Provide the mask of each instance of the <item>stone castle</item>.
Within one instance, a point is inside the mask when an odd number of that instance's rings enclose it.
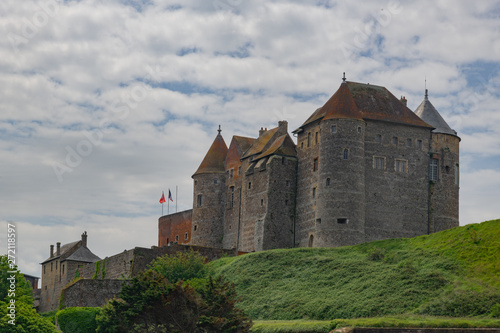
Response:
[[[429,101],[427,91],[424,99],[414,112],[407,107],[405,98],[398,99],[384,87],[347,81],[345,77],[339,88],[325,104],[310,115],[300,127],[292,132],[297,138],[297,145],[289,135],[286,121],[280,121],[277,128],[260,130],[257,138],[233,136],[229,148],[219,132],[199,167],[193,175],[194,185],[193,209],[159,218],[159,246],[177,243],[236,250],[240,252],[249,252],[280,248],[303,247],[332,247],[357,244],[375,240],[423,235],[458,226],[459,194],[459,138]]]
[[[257,138],[233,136],[228,149],[220,130],[202,162],[192,177],[194,182],[193,209],[159,217],[158,247],[131,249],[102,260],[87,248],[87,232],[82,234],[81,239],[72,243],[51,245],[49,258],[42,262],[42,280],[39,311],[44,312],[71,306],[101,306],[118,294],[124,278],[133,277],[158,256],[194,249],[210,260],[229,255],[278,248],[305,247],[332,247],[357,244],[374,240],[423,235],[458,226],[459,164],[459,138],[429,101],[426,90],[424,100],[414,112],[407,108],[405,98],[398,99],[384,87],[344,81],[338,90],[322,107],[317,109],[300,127],[292,132],[297,138],[297,145],[289,135],[287,121],[280,121],[277,128],[260,130]]]

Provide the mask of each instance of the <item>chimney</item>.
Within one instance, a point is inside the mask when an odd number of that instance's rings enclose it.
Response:
[[[57,242],[56,245],[57,245],[56,248],[56,255],[59,256],[60,256],[60,247],[61,243],[59,242]]]
[[[51,259],[54,255],[54,245],[50,245],[50,257]]]
[[[405,106],[407,106],[407,101],[405,97],[406,96],[402,96],[400,99],[401,103]]]
[[[262,136],[265,131],[261,126],[261,129],[259,131],[259,137]]]
[[[84,232],[81,236],[82,244],[82,246],[87,247],[87,233],[85,230]]]
[[[280,132],[287,133],[288,131],[288,122],[285,120],[281,121],[278,122],[278,123],[280,130]]]

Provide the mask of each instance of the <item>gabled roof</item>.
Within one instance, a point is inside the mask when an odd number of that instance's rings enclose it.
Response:
[[[59,259],[60,261],[67,260],[77,261],[84,262],[95,262],[101,259],[91,252],[87,247],[83,245],[81,240],[62,245],[60,249],[60,253],[58,256],[56,255],[45,260],[42,264],[51,261],[55,259]]]
[[[261,153],[269,142],[278,131],[280,127],[277,127],[266,131],[261,135],[256,140],[250,148],[244,154],[242,158],[246,158]]]
[[[293,156],[297,156],[296,148],[295,144],[288,134],[286,134],[277,138],[269,147],[266,151],[259,155],[258,154],[258,159],[260,159],[272,155]]]
[[[330,99],[326,102],[324,106],[316,110],[294,133],[299,132],[307,125],[317,120],[326,119],[343,118],[384,121],[422,127],[433,128],[417,116],[389,91],[385,87],[348,81],[342,83],[340,87]]]
[[[100,260],[100,258],[91,252],[88,248],[82,246],[65,258],[65,260],[81,261],[88,262],[95,262]]]
[[[209,173],[225,173],[224,163],[228,150],[227,146],[224,140],[219,132],[212,144],[210,148],[196,172],[192,175],[204,174]]]
[[[450,127],[435,108],[428,99],[428,92],[426,88],[425,95],[424,99],[415,111],[415,114],[419,116],[422,120],[428,123],[434,127],[433,133],[442,133],[457,136],[457,132]]]
[[[233,136],[231,143],[228,150],[224,164],[226,169],[234,168],[235,167],[241,165],[241,159],[243,155],[252,145],[256,140],[255,138],[244,137],[240,136]]]

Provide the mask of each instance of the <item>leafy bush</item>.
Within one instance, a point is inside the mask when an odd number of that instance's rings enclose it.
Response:
[[[164,276],[170,283],[174,284],[181,280],[186,281],[194,279],[203,279],[207,277],[207,269],[204,264],[206,259],[197,252],[191,250],[188,252],[177,252],[174,256],[168,255],[162,256],[153,261],[150,265],[150,268]]]
[[[9,317],[7,317],[7,304],[0,301],[0,333],[57,333],[58,331],[55,325],[51,323],[49,319],[43,317],[36,313],[35,309],[32,308],[32,305],[24,302],[16,302],[15,326],[8,323]]]
[[[251,321],[242,311],[234,306],[237,300],[234,285],[225,281],[220,277],[214,280],[210,277],[206,278],[207,270],[204,264],[204,258],[196,253],[178,253],[174,256],[165,256],[155,260],[150,269],[139,274],[123,285],[118,298],[109,302],[97,317],[98,327],[97,332],[103,333],[142,332],[219,332],[248,332],[251,326]]]
[[[61,310],[56,313],[57,322],[59,326],[64,333],[85,333],[94,332],[97,328],[96,319],[96,315],[100,313],[101,309],[92,307],[73,307]]]

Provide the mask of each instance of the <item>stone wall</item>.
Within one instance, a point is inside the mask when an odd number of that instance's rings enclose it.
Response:
[[[62,299],[61,304],[62,308],[73,307],[100,307],[106,304],[107,301],[117,296],[121,289],[124,280],[108,279],[82,279],[68,286],[62,290]]]
[[[275,155],[270,157],[267,163],[268,186],[267,201],[266,205],[269,212],[264,220],[263,233],[262,237],[263,241],[262,250],[293,247],[295,210],[297,159],[294,157],[290,157]]]
[[[163,216],[159,218],[158,225],[158,245],[159,247],[168,245],[175,242],[179,244],[187,244],[191,241],[192,218],[192,209],[184,211]]]
[[[446,134],[432,133],[431,158],[438,160],[438,176],[436,181],[431,182],[429,189],[430,195],[430,232],[437,232],[459,226],[459,143],[460,139],[455,136]]]
[[[167,255],[174,255],[178,252],[186,252],[192,250],[198,252],[210,261],[215,260],[224,256],[232,256],[236,255],[235,250],[220,249],[196,246],[175,244],[170,246],[143,248],[137,247],[133,249],[125,251],[114,256],[105,258],[97,263],[88,264],[79,268],[79,276],[85,279],[122,279],[132,277],[147,269],[149,264],[155,259],[160,256]],[[100,269],[96,275],[96,268]]]
[[[316,199],[313,195],[313,191],[317,190],[319,183],[319,175],[318,168],[315,168],[315,158],[319,166],[320,141],[321,137],[319,122],[311,123],[303,132],[298,134],[297,143],[297,156],[298,160],[297,181],[297,200],[296,213],[297,217],[295,235],[295,246],[301,247],[314,246],[316,211]]]
[[[190,244],[201,246],[208,246],[222,248],[223,233],[224,217],[224,213],[226,205],[226,188],[225,184],[226,178],[226,173],[213,173],[209,174],[198,174],[193,176],[194,182],[193,208],[192,219],[193,223],[192,228]]]
[[[365,144],[365,160],[366,206],[365,241],[369,241],[389,238],[412,237],[428,233],[428,174],[430,129],[424,128],[373,121],[369,121],[366,129]],[[396,169],[396,161],[405,161],[406,167],[401,171]],[[379,169],[374,166],[375,158],[383,159],[383,168]],[[379,135],[380,142],[376,142]]]

